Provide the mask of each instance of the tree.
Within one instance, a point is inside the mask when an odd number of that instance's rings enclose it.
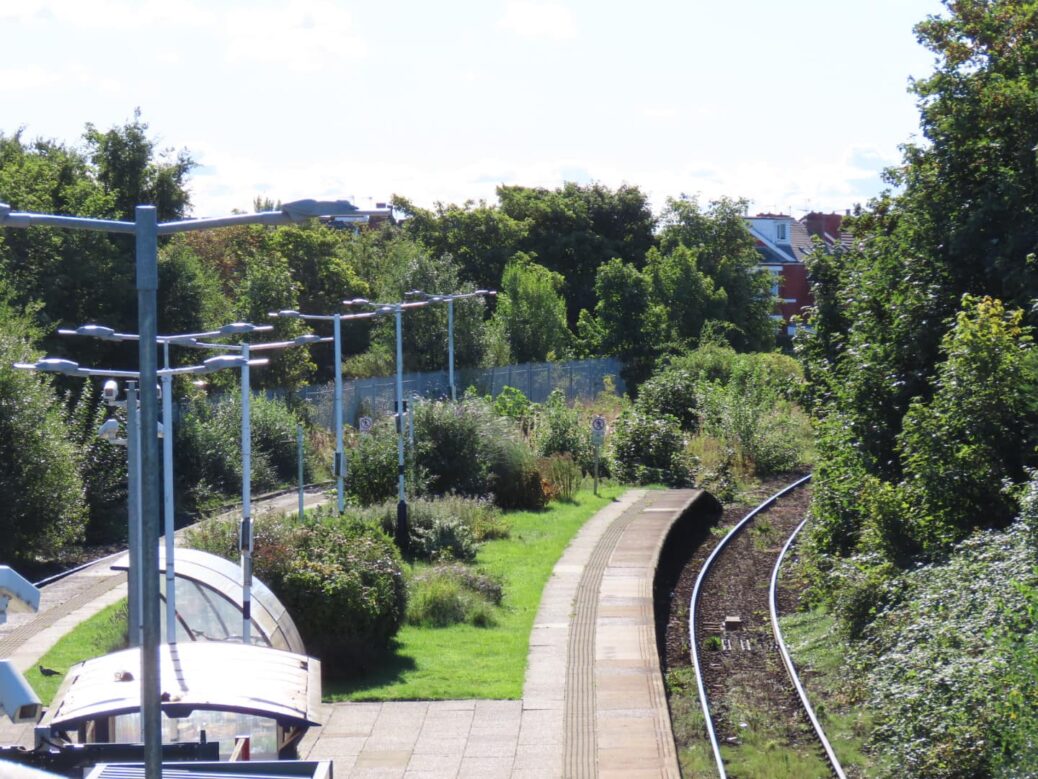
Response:
[[[565,302],[560,293],[564,280],[561,275],[533,262],[528,255],[519,252],[505,268],[496,310],[490,324],[490,329],[500,331],[508,343],[511,356],[517,363],[536,362],[565,357],[571,348],[572,335],[567,326]]]
[[[53,555],[65,545],[82,539],[87,518],[83,483],[79,473],[80,457],[66,435],[66,416],[52,389],[50,380],[36,373],[13,369],[13,362],[37,360],[42,354],[31,345],[40,333],[29,323],[32,311],[19,310],[11,304],[11,294],[0,277],[0,464],[0,548],[0,561],[12,563],[30,561],[36,557]]]
[[[773,305],[768,277],[758,271],[759,256],[743,217],[747,202],[725,198],[712,202],[704,209],[693,199],[668,199],[661,219],[662,227],[659,236],[659,248],[664,256],[672,255],[681,247],[693,251],[695,271],[707,282],[699,282],[693,277],[682,279],[681,274],[692,273],[688,255],[677,255],[672,262],[682,263],[688,270],[671,272],[671,287],[681,283],[687,288],[679,293],[657,292],[671,299],[670,307],[683,309],[676,320],[686,322],[684,338],[696,332],[694,304],[682,302],[686,294],[701,295],[706,318],[731,323],[726,333],[733,347],[742,351],[760,351],[771,347],[774,342],[774,325],[770,318]]]
[[[433,211],[420,208],[404,197],[395,196],[392,202],[393,208],[404,213],[403,231],[426,247],[433,256],[451,255],[458,264],[460,277],[479,288],[490,289],[496,288],[500,282],[506,265],[528,233],[528,222],[512,218],[501,210],[482,201],[467,201],[462,205],[436,203]]]
[[[186,185],[186,179],[195,164],[187,151],[161,150],[156,157],[155,143],[147,137],[148,125],[142,121],[139,107],[134,113],[133,120],[121,127],[114,127],[103,133],[88,122],[84,135],[87,146],[87,154],[94,168],[96,178],[105,193],[111,196],[116,218],[133,219],[135,207],[141,204],[156,206],[159,222],[182,218],[188,211],[190,200]]]
[[[547,268],[561,274],[566,280],[564,291],[570,325],[575,325],[580,311],[595,307],[594,286],[598,267],[612,258],[618,258],[640,268],[644,265],[646,252],[652,246],[655,221],[645,194],[636,187],[623,185],[614,191],[600,184],[582,185],[569,182],[554,190],[516,186],[500,186],[497,190],[501,211],[511,219],[528,224],[528,233],[518,247]]]
[[[652,300],[650,280],[632,264],[614,258],[601,266],[597,272],[594,290],[598,300],[592,314],[585,310],[581,312],[578,324],[578,336],[582,346],[587,352],[619,357],[624,363],[624,379],[634,387],[649,375],[663,341],[666,311]]]

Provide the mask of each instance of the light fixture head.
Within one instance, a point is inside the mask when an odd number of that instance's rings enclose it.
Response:
[[[244,322],[234,322],[218,328],[218,332],[222,335],[234,335],[247,334],[253,332],[256,328],[255,324]]]

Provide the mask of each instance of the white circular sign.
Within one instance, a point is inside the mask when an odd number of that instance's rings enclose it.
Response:
[[[604,433],[606,429],[606,421],[604,417],[600,415],[595,415],[591,421],[591,430],[597,433]]]
[[[367,433],[371,431],[373,425],[373,421],[371,417],[367,416],[364,416],[359,419],[359,430],[363,433]]]

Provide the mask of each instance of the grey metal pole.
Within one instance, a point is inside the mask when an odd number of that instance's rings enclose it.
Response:
[[[454,337],[453,296],[448,299],[448,325],[449,347],[449,383],[451,400],[456,402],[456,392],[454,368],[455,364],[454,347]]]
[[[241,443],[242,453],[242,499],[243,505],[240,529],[241,567],[243,588],[242,603],[242,642],[248,645],[251,641],[251,595],[253,538],[251,512],[251,445],[250,392],[249,346],[246,342],[241,347],[241,355],[244,361],[241,370],[241,391],[242,413]]]
[[[303,426],[297,423],[297,444],[298,466],[298,517],[301,522],[304,518],[304,445]]]
[[[343,514],[345,504],[344,491],[345,463],[343,443],[343,413],[342,408],[343,396],[341,348],[341,316],[337,312],[333,317],[334,350],[336,363],[334,401],[334,419],[336,439],[335,462],[334,461],[337,489],[337,507],[339,515]]]
[[[128,576],[128,642],[130,647],[137,647],[141,645],[141,527],[140,502],[140,464],[139,449],[140,441],[138,419],[137,382],[129,381],[126,386],[127,440],[128,532],[129,559]]]
[[[164,509],[166,616],[166,631],[167,643],[176,644],[176,614],[174,548],[174,531],[173,459],[172,375],[163,375],[162,382]],[[169,343],[164,341],[164,367],[169,369]]]
[[[140,421],[141,437],[142,595],[143,635],[141,657],[141,688],[142,730],[145,749],[146,779],[161,779],[162,749],[159,648],[161,641],[158,576],[158,550],[160,505],[159,460],[157,433],[158,413],[156,393],[157,365],[156,352],[158,271],[157,267],[158,235],[157,212],[155,206],[136,206],[135,221],[139,333],[140,337],[139,358],[141,410]]]
[[[396,542],[402,553],[407,554],[409,547],[408,511],[405,492],[403,388],[402,304],[395,304],[396,346],[396,413],[398,440],[398,501],[396,535]]]

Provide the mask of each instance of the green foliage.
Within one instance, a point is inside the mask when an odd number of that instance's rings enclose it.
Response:
[[[505,385],[493,401],[493,407],[496,414],[510,418],[518,423],[525,432],[532,426],[535,413],[535,404],[531,403],[522,391],[516,388]]]
[[[664,483],[671,487],[691,487],[694,483],[695,462],[685,453],[686,445],[677,419],[671,416],[651,417],[634,408],[624,412],[615,423],[611,438],[611,473],[621,482],[639,484]]]
[[[496,504],[503,508],[541,508],[545,502],[532,452],[510,419],[497,415],[488,401],[477,397],[467,397],[458,403],[424,403],[418,406],[415,416],[416,460],[418,467],[428,476],[427,489],[433,494],[455,493],[473,497],[493,494]]]
[[[668,199],[661,219],[662,227],[659,234],[660,253],[650,257],[648,269],[654,279],[656,295],[668,308],[673,340],[688,347],[697,343],[703,324],[711,320],[727,323],[726,336],[731,345],[741,351],[760,351],[774,344],[774,326],[770,319],[773,303],[767,276],[758,271],[759,255],[744,219],[747,203],[741,200],[723,199],[711,202],[704,210],[694,199]]]
[[[498,286],[506,265],[528,234],[529,222],[514,219],[500,210],[480,200],[478,204],[468,200],[462,205],[436,203],[433,211],[419,208],[406,198],[396,196],[393,200],[394,209],[405,213],[404,232],[418,240],[434,257],[450,255],[458,262],[462,278],[479,288],[490,289]]]
[[[321,658],[324,672],[333,678],[359,674],[383,652],[402,624],[406,610],[406,589],[400,556],[391,540],[375,525],[349,516],[338,517],[321,508],[302,524],[286,515],[260,515],[255,519],[254,558],[256,577],[267,584],[293,617],[309,653]],[[188,534],[187,545],[236,561],[235,522],[209,522]]]
[[[569,353],[572,337],[567,324],[565,302],[560,293],[564,280],[563,276],[533,262],[528,255],[518,253],[506,267],[501,280],[496,309],[489,327],[500,331],[507,340],[512,359],[519,363],[538,362],[565,357]]]
[[[566,278],[565,295],[570,326],[575,326],[580,310],[594,308],[594,285],[599,265],[612,258],[642,266],[647,251],[652,245],[655,222],[646,195],[636,187],[623,185],[614,191],[600,184],[581,185],[569,182],[554,190],[516,186],[500,186],[497,190],[501,213],[517,222],[526,224],[526,234],[517,248],[535,257],[537,262]]]
[[[67,437],[67,414],[55,396],[49,379],[32,372],[12,368],[13,362],[34,361],[42,356],[32,345],[38,333],[28,322],[28,314],[9,306],[8,294],[0,278],[0,464],[0,550],[0,560],[12,563],[55,554],[64,546],[82,540],[88,516],[83,483],[79,470],[80,456],[72,441]]]
[[[1038,395],[1037,376],[1025,374],[1025,358],[1031,346],[1030,333],[1021,326],[1022,311],[1006,312],[998,300],[965,297],[954,328],[941,343],[945,361],[938,366],[934,396],[928,401],[914,400],[906,415],[898,442],[904,474],[902,503],[907,509],[907,521],[913,541],[930,557],[966,535],[975,525],[1003,525],[1017,512],[1015,497],[1004,488],[1006,483],[1021,483],[1025,477],[1021,455],[1031,432],[1021,425],[1030,404]]]
[[[1013,692],[1027,667],[1010,668],[1007,647],[1027,643],[1033,630],[1025,591],[1014,588],[1013,581],[1034,587],[1036,556],[1025,526],[1020,522],[1005,531],[979,531],[961,544],[944,563],[930,564],[899,575],[900,582],[881,585],[882,573],[874,586],[898,589],[897,598],[881,598],[852,658],[858,674],[866,674],[867,706],[877,714],[872,746],[887,767],[882,776],[953,777],[990,776],[997,763],[1033,768],[1033,763],[1017,762],[1028,754],[1026,742],[1015,741]],[[1025,702],[1025,710],[1034,711],[1033,699]],[[1010,770],[1001,775],[1023,776]],[[1033,739],[1033,730],[1024,739]]]
[[[183,490],[199,499],[213,492],[231,496],[239,493],[241,486],[241,394],[223,396],[214,402],[198,398],[186,408],[175,431],[174,453],[176,458],[174,473]],[[270,490],[297,477],[296,427],[300,420],[282,401],[254,394],[250,400],[250,415],[252,436],[251,477],[253,490],[259,492]],[[310,463],[304,463],[304,479],[309,471]]]
[[[409,624],[430,627],[444,627],[465,622],[476,627],[492,627],[498,624],[491,607],[500,603],[502,595],[500,582],[488,576],[477,573],[467,567],[455,565],[437,566],[419,572],[409,581],[407,620]]]
[[[663,339],[666,310],[653,302],[650,280],[633,264],[614,258],[600,265],[595,278],[594,289],[598,300],[592,314],[587,310],[581,310],[577,329],[581,347],[588,352],[619,357],[624,363],[625,380],[632,385],[638,384],[647,377]]]
[[[109,410],[92,382],[86,381],[83,385],[69,412],[68,437],[81,453],[80,473],[84,484],[88,519],[84,540],[89,544],[105,544],[125,540],[127,533],[127,466],[126,449],[101,440],[97,435],[98,428],[109,416]]]
[[[553,390],[537,415],[534,433],[534,443],[537,453],[543,457],[558,454],[568,454],[585,474],[592,470],[594,453],[592,445],[589,420],[584,418],[578,410],[567,406],[564,394],[559,390]]]
[[[409,537],[411,554],[415,559],[430,561],[456,561],[470,562],[474,559],[478,544],[489,538],[507,536],[507,527],[496,508],[487,499],[473,499],[449,495],[439,498],[421,498],[408,501]],[[392,534],[396,524],[396,502],[392,501],[363,511],[359,515],[379,523],[386,534]]]
[[[698,380],[690,371],[678,368],[667,368],[654,374],[641,385],[636,403],[637,408],[648,416],[671,416],[677,419],[682,429],[694,433],[698,427]]]
[[[350,493],[363,505],[379,503],[396,495],[398,487],[398,460],[396,427],[392,419],[387,417],[376,420],[370,433],[359,435],[355,444],[348,452],[347,487]]]

